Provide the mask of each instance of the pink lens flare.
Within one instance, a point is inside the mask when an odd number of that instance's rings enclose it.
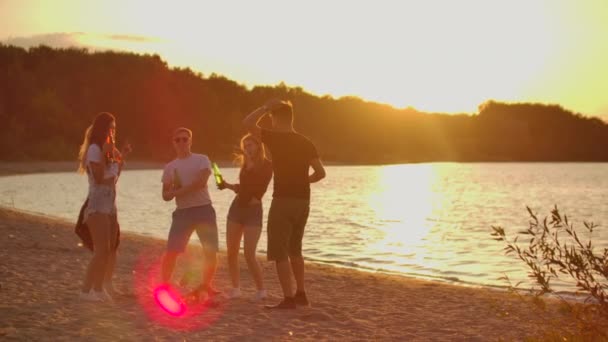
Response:
[[[188,293],[197,286],[198,282],[176,285],[162,282],[161,270],[163,250],[151,248],[140,251],[132,273],[134,292],[140,310],[146,314],[150,321],[157,325],[177,331],[195,331],[207,329],[215,323],[223,314],[226,306],[214,306],[206,300],[197,300],[189,297],[184,297],[184,293]],[[183,259],[187,261],[188,255],[184,255]]]
[[[182,300],[180,295],[175,291],[171,289],[168,285],[162,285],[153,290],[154,298],[159,307],[169,314],[176,317],[182,316],[186,311],[186,306]]]

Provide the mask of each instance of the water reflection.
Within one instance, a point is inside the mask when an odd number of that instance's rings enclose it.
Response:
[[[428,261],[424,258],[429,253],[426,240],[434,224],[433,217],[434,210],[441,210],[442,200],[442,194],[434,191],[437,180],[437,166],[432,164],[423,165],[401,165],[389,166],[377,169],[372,184],[369,188],[370,192],[366,195],[368,199],[367,203],[374,213],[373,217],[377,219],[375,223],[375,236],[369,240],[368,248],[375,253],[382,259],[391,260],[391,265],[408,264],[426,265]]]
[[[388,270],[408,274],[486,284],[505,284],[496,280],[506,271],[514,282],[527,279],[525,266],[514,258],[505,256],[501,244],[490,239],[491,225],[502,225],[510,236],[527,225],[529,221],[524,207],[529,204],[543,218],[556,203],[581,229],[583,219],[605,225],[608,220],[608,207],[602,204],[608,202],[608,164],[502,164],[482,163],[476,164],[435,163],[391,166],[362,166],[328,167],[328,178],[312,186],[312,201],[311,212],[305,235],[304,254],[308,259],[365,268]],[[72,173],[0,177],[0,205],[62,217],[74,222],[87,191],[86,178]],[[162,201],[160,197],[160,170],[126,171],[120,181],[119,206],[121,225],[126,230],[166,239],[174,204]],[[233,194],[211,186],[210,191],[217,214],[220,240],[224,241],[225,219]],[[608,230],[601,227],[594,234],[594,243],[599,249],[608,246]],[[238,169],[224,169],[227,179],[238,179]],[[264,199],[265,219],[271,200],[272,187]],[[265,253],[267,236],[263,233],[259,245],[259,253]],[[197,243],[196,237],[190,243]]]

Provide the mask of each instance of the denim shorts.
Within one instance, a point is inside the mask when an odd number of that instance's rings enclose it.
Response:
[[[202,206],[180,209],[175,210],[172,215],[172,222],[168,237],[167,248],[168,251],[180,253],[184,252],[191,236],[195,230],[203,247],[210,250],[218,251],[219,245],[218,233],[215,210],[211,204]]]
[[[261,202],[253,205],[248,205],[242,206],[238,201],[236,197],[232,202],[228,213],[227,220],[246,226],[261,227],[263,224],[263,208]]]
[[[86,220],[90,214],[97,213],[112,215],[115,215],[117,211],[116,204],[116,189],[114,185],[95,184],[95,185],[89,187],[88,200],[88,204],[84,214],[84,220]]]

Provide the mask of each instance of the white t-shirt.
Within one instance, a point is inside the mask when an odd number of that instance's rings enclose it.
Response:
[[[175,173],[177,173],[182,185],[187,186],[192,184],[200,177],[201,171],[207,169],[211,170],[211,164],[209,158],[205,155],[194,153],[187,157],[182,159],[177,158],[167,164],[164,168],[162,179],[162,183],[167,184],[173,184]],[[211,200],[207,185],[202,189],[180,196],[176,196],[175,200],[177,208],[181,209],[206,205],[211,204]]]
[[[101,163],[104,157],[100,148],[97,144],[91,144],[88,148],[86,156],[86,163],[87,169],[90,165],[90,162],[94,162]],[[104,173],[104,179],[115,177],[118,177],[119,168],[117,163],[113,163],[105,166]],[[95,181],[92,173],[89,168],[88,177],[90,185],[95,184]]]

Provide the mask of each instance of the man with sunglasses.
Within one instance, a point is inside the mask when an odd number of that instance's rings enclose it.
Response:
[[[178,157],[166,165],[162,177],[162,198],[166,201],[172,201],[175,197],[176,209],[172,215],[172,222],[168,237],[167,248],[162,264],[161,274],[163,282],[170,283],[177,256],[185,250],[192,233],[195,230],[203,247],[204,262],[203,269],[203,277],[201,285],[194,293],[197,297],[202,292],[212,295],[218,293],[211,286],[216,269],[218,245],[218,230],[216,220],[216,214],[211,201],[207,185],[208,179],[211,173],[211,164],[208,156],[191,152],[192,140],[192,132],[189,128],[180,127],[173,132],[173,146]]]

